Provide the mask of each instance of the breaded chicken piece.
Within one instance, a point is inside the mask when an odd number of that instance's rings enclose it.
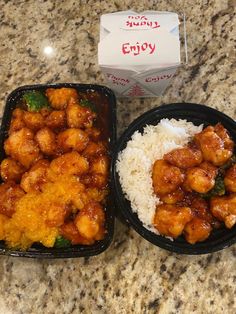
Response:
[[[97,129],[99,128],[94,127],[90,127],[86,129],[85,130],[85,131],[88,135],[91,140],[95,142],[99,142],[97,141],[101,140],[101,130]]]
[[[4,147],[6,154],[10,156],[14,159],[20,162],[24,167],[28,169],[30,166],[40,158],[40,152],[39,148],[37,144],[34,140],[34,133],[29,129],[24,127],[24,128],[11,134],[10,135],[4,143]]]
[[[184,198],[184,193],[181,188],[178,188],[178,189],[170,193],[166,194],[160,196],[161,201],[167,204],[174,204],[183,200]]]
[[[49,161],[45,160],[46,159],[41,159],[31,167],[29,171],[24,173],[22,177],[20,185],[23,190],[28,193],[33,192],[37,192],[41,190],[41,186],[47,181],[47,171],[49,167]]]
[[[212,189],[214,187],[215,183],[215,178],[217,174],[217,168],[213,165],[210,163],[205,161],[197,167],[189,168],[186,172],[186,176],[183,187],[188,191],[194,191],[200,193],[206,193]]]
[[[90,160],[90,166],[89,173],[81,177],[81,181],[87,186],[93,187],[102,188],[106,187],[108,183],[109,165],[109,159],[107,155],[96,156],[91,162]]]
[[[187,170],[186,175],[186,179],[184,183],[184,188],[188,191],[195,191],[199,193],[206,193],[211,190],[214,186],[215,182],[214,178],[208,174],[205,170],[200,168],[201,167],[195,167]]]
[[[102,202],[103,203],[106,198],[107,195],[109,194],[108,189],[102,189],[94,187],[88,187],[90,186],[86,187],[86,194],[87,198],[86,203],[88,203],[90,201]]]
[[[68,103],[71,99],[76,100],[78,99],[78,95],[76,90],[72,88],[66,88],[62,87],[64,88],[48,88],[45,93],[49,101],[52,108],[60,110],[63,109],[67,106]]]
[[[46,107],[42,107],[44,108],[40,109],[40,111],[39,111],[42,116],[43,116],[44,120],[49,116],[52,111],[51,108]]]
[[[204,160],[212,163],[216,166],[220,166],[227,162],[233,153],[233,144],[226,131],[222,126],[217,125],[216,127],[210,126],[206,127],[203,131],[195,135],[195,140],[200,147],[203,155]]]
[[[0,214],[3,214],[9,217],[10,217],[14,214],[15,210],[15,205],[17,201],[25,195],[24,191],[23,191],[19,185],[17,185],[13,182],[8,182],[0,185]]]
[[[224,179],[224,183],[227,191],[230,192],[236,193],[236,164],[235,164],[227,170]]]
[[[14,181],[18,183],[20,180],[22,175],[25,171],[24,167],[15,160],[11,158],[5,158],[1,163],[1,176],[4,181]]]
[[[13,110],[11,120],[10,127],[8,133],[10,134],[19,130],[26,126],[25,125],[23,118],[24,111],[19,108],[17,108]]]
[[[193,216],[190,208],[188,207],[178,207],[174,205],[163,204],[157,206],[153,222],[155,227],[159,231],[161,235],[169,236],[175,238],[176,238],[181,235],[184,229],[186,224],[192,220]]]
[[[79,103],[74,101],[75,100],[70,100],[66,109],[67,121],[68,126],[71,128],[88,128],[92,127],[94,119],[96,118],[96,114],[88,108],[80,106]]]
[[[219,220],[224,222],[226,227],[228,228],[232,228],[236,223],[236,194],[231,194],[233,195],[225,196],[219,196],[211,198],[210,203],[210,210],[213,215],[214,216]]]
[[[56,151],[57,146],[56,141],[56,136],[54,132],[50,129],[46,127],[44,127],[37,132],[35,136],[35,139],[38,144],[41,151],[46,155],[54,155]]]
[[[215,178],[216,177],[218,172],[218,168],[211,163],[207,161],[202,162],[199,166],[200,168],[205,170],[209,175],[210,176],[213,178]]]
[[[234,143],[232,139],[231,139],[227,130],[221,123],[217,123],[214,128],[215,133],[223,140],[224,144],[224,148],[232,151],[234,147]]]
[[[90,173],[81,177],[81,182],[87,186],[99,188],[100,189],[106,187],[108,183],[107,177],[101,174],[91,173]]]
[[[162,195],[167,194],[173,192],[182,184],[184,180],[184,176],[180,169],[179,168],[172,165],[163,160],[156,160],[153,166],[152,175],[153,184],[154,192],[158,195]]]
[[[5,225],[6,223],[9,219],[10,218],[2,214],[0,214],[0,240],[4,240],[5,238],[5,232],[4,228],[5,230]]]
[[[80,234],[74,222],[70,221],[70,222],[63,224],[60,229],[60,234],[66,238],[66,239],[70,240],[72,245],[80,244],[85,245],[89,245],[94,243],[94,239],[87,239]]]
[[[102,155],[100,156],[96,156],[98,157],[94,158],[90,165],[90,168],[89,172],[91,173],[100,174],[106,177],[108,176],[109,166],[109,157],[106,155]]]
[[[45,125],[50,128],[55,129],[62,128],[66,126],[66,114],[64,110],[54,110],[46,117],[45,121]]]
[[[107,150],[104,144],[101,142],[96,143],[90,140],[87,146],[83,152],[83,156],[90,159],[95,157],[96,156],[103,155],[105,154]]]
[[[191,204],[190,206],[195,216],[202,219],[207,221],[211,224],[213,223],[215,219],[214,218],[209,210],[209,206],[207,201],[200,197],[194,195],[191,200]]]
[[[63,225],[64,223],[64,221],[68,211],[68,209],[65,203],[62,202],[61,203],[59,199],[58,201],[54,201],[50,203],[50,206],[47,211],[47,216],[45,222],[49,227],[59,227]]]
[[[102,207],[99,203],[95,202],[91,202],[87,204],[86,204],[84,208],[78,213],[75,219],[75,224],[80,234],[87,239],[101,240],[104,236],[104,230],[105,216],[104,211]]]
[[[50,169],[56,176],[61,175],[79,175],[83,174],[87,172],[89,168],[89,164],[88,161],[77,152],[73,151],[74,152],[67,153],[53,160],[52,161],[50,165]]]
[[[41,129],[44,125],[44,119],[40,112],[32,112],[24,111],[23,116],[23,120],[26,126],[27,127],[32,130],[35,131]]]
[[[84,130],[73,128],[69,128],[71,129],[66,129],[66,130],[59,133],[57,137],[57,142],[59,147],[62,151],[67,152],[73,149],[79,152],[83,151],[86,147],[88,145],[89,139],[88,135],[83,131]]]
[[[201,242],[207,239],[209,236],[212,230],[212,228],[209,222],[201,218],[195,217],[192,220],[185,225],[184,232],[185,239],[191,244],[195,244],[197,242]]]
[[[164,155],[163,159],[171,164],[180,168],[186,169],[192,167],[199,165],[202,161],[203,160],[201,151],[199,149],[196,145],[192,144],[186,147],[180,148],[175,149]]]

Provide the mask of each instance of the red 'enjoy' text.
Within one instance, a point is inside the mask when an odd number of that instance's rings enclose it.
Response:
[[[124,55],[128,54],[132,54],[135,56],[140,55],[138,54],[144,53],[153,54],[156,48],[156,45],[151,43],[146,42],[142,43],[136,42],[136,44],[130,44],[129,42],[122,44],[122,52]]]

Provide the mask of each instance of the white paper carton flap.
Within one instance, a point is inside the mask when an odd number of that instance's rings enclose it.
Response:
[[[121,69],[107,68],[103,67],[103,71],[108,83],[111,87],[115,87],[117,91],[121,94],[128,89],[137,82],[136,81],[131,77],[137,74],[135,71],[133,71],[125,69]]]
[[[139,30],[165,28],[169,32],[170,32],[177,28],[179,24],[178,16],[176,13],[168,12],[164,12],[146,11],[141,13],[137,13],[133,11],[124,11],[120,12],[102,15],[101,20],[101,26],[105,32],[112,32],[116,30],[122,29],[132,31]]]

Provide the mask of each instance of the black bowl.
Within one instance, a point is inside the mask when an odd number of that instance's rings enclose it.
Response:
[[[14,110],[19,99],[25,91],[34,90],[45,91],[48,87],[54,88],[69,87],[74,88],[79,92],[94,91],[106,97],[108,102],[108,121],[107,121],[109,129],[110,145],[110,153],[112,157],[116,141],[116,100],[113,92],[108,88],[104,86],[88,84],[62,83],[58,84],[50,84],[22,86],[15,90],[8,96],[2,120],[0,142],[0,162],[5,158],[5,153],[3,147],[4,140],[6,139],[12,113],[13,109]],[[0,241],[0,254],[15,256],[19,256],[37,258],[69,258],[91,256],[96,255],[106,250],[111,243],[114,231],[114,207],[113,198],[110,193],[108,198],[108,202],[106,206],[105,215],[105,227],[107,231],[105,238],[103,240],[99,241],[92,245],[76,245],[66,248],[47,248],[39,244],[36,244],[26,251],[15,250],[11,250],[6,247],[3,241]]]
[[[125,198],[119,181],[119,177],[116,171],[116,162],[118,155],[118,153],[124,149],[133,134],[137,130],[141,132],[146,125],[156,125],[163,118],[185,119],[192,122],[196,125],[204,124],[205,126],[211,124],[213,125],[220,122],[226,127],[235,143],[236,141],[236,122],[224,114],[214,109],[203,105],[186,103],[177,103],[175,104],[163,105],[157,108],[148,111],[131,123],[127,130],[123,133],[118,142],[112,163],[112,167],[113,189],[116,196],[117,207],[126,221],[128,223],[144,238],[155,245],[170,251],[182,254],[204,254],[214,252],[230,246],[236,242],[236,226],[231,229],[224,228],[213,231],[209,238],[203,242],[200,242],[193,245],[186,242],[184,238],[180,237],[172,241],[170,239],[157,235],[146,229],[138,218],[137,214],[133,213],[129,201]]]

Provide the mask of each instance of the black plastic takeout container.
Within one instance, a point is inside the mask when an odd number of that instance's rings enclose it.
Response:
[[[224,114],[214,109],[203,105],[188,103],[177,103],[175,104],[163,105],[157,108],[151,110],[145,113],[134,121],[133,121],[120,138],[116,147],[116,151],[113,156],[112,169],[113,188],[116,195],[117,208],[120,210],[122,215],[129,224],[144,238],[155,245],[170,251],[182,254],[204,254],[214,252],[228,247],[236,242],[236,226],[231,229],[222,228],[214,231],[207,240],[192,245],[186,242],[184,238],[180,237],[172,241],[170,239],[157,235],[146,229],[138,218],[137,214],[133,213],[129,201],[125,199],[121,186],[119,182],[119,177],[116,171],[116,162],[119,152],[124,149],[131,138],[133,134],[137,130],[141,132],[146,125],[157,125],[161,119],[166,118],[185,119],[192,122],[196,125],[204,124],[204,126],[211,125],[221,122],[223,125],[229,132],[235,143],[236,141],[236,122]]]
[[[74,88],[79,92],[94,91],[106,96],[108,100],[109,106],[108,121],[110,133],[110,153],[112,157],[116,141],[116,100],[112,91],[108,88],[104,86],[88,84],[64,83],[58,84],[31,85],[19,87],[10,94],[7,99],[1,125],[0,148],[0,160],[2,161],[5,157],[5,155],[3,147],[4,141],[7,137],[7,133],[11,118],[12,112],[15,108],[18,101],[25,91],[33,90],[44,91],[48,88],[58,88],[67,87]],[[99,241],[92,245],[76,245],[66,248],[49,248],[36,244],[26,251],[15,250],[11,250],[6,247],[3,241],[0,241],[0,254],[15,256],[38,258],[69,258],[91,256],[96,255],[106,250],[112,241],[114,230],[114,210],[113,199],[110,194],[108,198],[108,202],[105,213],[106,219],[105,227],[107,231],[105,238],[103,240]]]

